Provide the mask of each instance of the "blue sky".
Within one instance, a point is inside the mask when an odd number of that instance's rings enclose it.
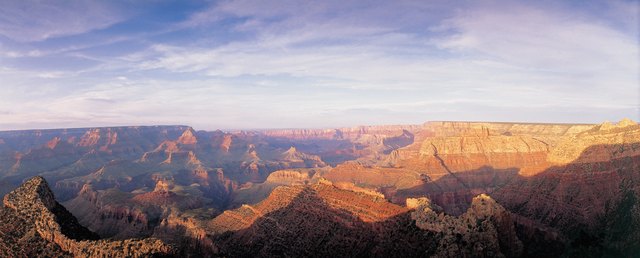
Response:
[[[437,120],[559,122],[599,122],[627,117],[638,120],[639,82],[638,1],[351,1],[347,0],[333,1],[91,1],[77,0],[57,1],[3,0],[0,11],[0,129],[14,129],[163,124],[188,124],[198,129],[277,128],[312,128],[383,124],[409,124]]]

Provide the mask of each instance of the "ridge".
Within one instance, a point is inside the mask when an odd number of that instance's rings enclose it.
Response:
[[[76,218],[72,215],[61,205],[56,200],[44,177],[37,176],[31,178],[3,198],[4,205],[14,211],[32,225],[41,238],[49,242],[54,243],[63,251],[71,254],[75,257],[145,257],[163,255],[170,255],[173,251],[172,247],[156,239],[151,238],[140,240],[95,240],[98,238],[96,234],[79,225]]]

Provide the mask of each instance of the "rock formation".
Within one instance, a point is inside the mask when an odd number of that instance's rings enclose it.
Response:
[[[178,138],[177,142],[184,145],[192,145],[197,143],[196,133],[195,132],[192,128],[187,128],[189,129],[185,130],[183,134]]]
[[[532,257],[583,256],[632,256],[640,251],[640,197],[640,126],[628,119],[617,123],[589,124],[548,124],[431,121],[421,125],[365,126],[352,128],[214,132],[197,131],[187,126],[123,127],[0,132],[0,193],[7,193],[33,176],[43,176],[49,180],[57,197],[77,217],[80,223],[103,237],[124,240],[131,237],[156,237],[178,247],[178,255],[275,256],[336,255],[338,249],[346,256],[434,256],[525,256]],[[38,253],[64,256],[77,254],[76,244],[86,240],[38,232],[34,217],[22,217],[12,200],[1,213],[15,223],[0,228],[9,235],[0,238],[0,255],[14,253],[18,256],[33,256]],[[57,207],[42,204],[57,217],[67,217]],[[20,251],[29,241],[33,241],[33,249]],[[45,198],[40,203],[52,202]]]
[[[34,177],[4,197],[3,202],[6,207],[16,213],[17,217],[22,218],[28,226],[32,228],[39,237],[31,236],[37,241],[42,240],[57,245],[57,249],[50,244],[42,244],[52,252],[59,252],[53,255],[62,255],[69,254],[75,257],[145,257],[157,255],[170,255],[173,251],[171,247],[156,239],[132,240],[122,240],[118,241],[108,240],[94,240],[98,237],[94,233],[79,225],[74,217],[63,207],[55,201],[54,197],[45,180],[41,177]],[[12,223],[10,220],[5,223]]]
[[[237,209],[227,211],[210,221],[207,226],[207,231],[213,234],[212,238],[220,254],[231,256],[243,256],[247,255],[263,257],[278,256],[376,256],[401,255],[418,256],[430,251],[434,244],[429,233],[416,228],[411,220],[406,208],[392,204],[379,197],[339,189],[331,185],[321,183],[308,186],[284,186],[276,188],[267,199],[255,205],[245,205]],[[392,236],[402,241],[395,241],[388,237]]]
[[[438,251],[431,257],[518,257],[522,255],[523,249],[523,244],[517,236],[514,221],[506,210],[487,195],[482,194],[474,197],[469,209],[463,214],[457,217],[444,214],[439,207],[426,198],[412,199],[407,199],[407,206],[417,209],[412,214],[412,218],[416,220],[416,224],[419,228],[439,233],[441,237],[438,246]]]

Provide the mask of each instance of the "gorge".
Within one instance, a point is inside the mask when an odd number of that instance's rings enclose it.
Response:
[[[349,128],[236,131],[197,131],[188,126],[162,126],[8,131],[0,132],[0,193],[4,196],[0,233],[0,256],[28,257],[38,254],[60,257],[138,257],[159,256],[218,257],[327,256],[538,257],[587,256],[634,257],[640,249],[640,125],[626,118],[618,123],[586,124],[500,123],[490,122],[429,122],[418,125],[365,126]]]

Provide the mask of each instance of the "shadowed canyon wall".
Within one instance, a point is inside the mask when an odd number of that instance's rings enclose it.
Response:
[[[615,124],[545,124],[466,122],[429,122],[421,125],[377,126],[331,129],[279,130],[224,132],[196,131],[186,126],[130,127],[0,132],[0,192],[7,193],[32,176],[41,175],[51,183],[53,192],[82,225],[101,236],[124,241],[132,237],[156,238],[175,247],[180,255],[239,256],[309,255],[316,254],[334,255],[333,251],[351,255],[384,256],[392,254],[443,256],[584,256],[627,256],[640,251],[640,220],[638,198],[640,190],[640,127],[634,121],[624,120]],[[43,251],[72,253],[65,241],[45,233],[39,234]],[[4,213],[11,214],[12,204],[5,203]],[[32,222],[13,215],[26,225]],[[335,236],[327,237],[330,230],[337,232]],[[301,218],[313,218],[311,223]]]

